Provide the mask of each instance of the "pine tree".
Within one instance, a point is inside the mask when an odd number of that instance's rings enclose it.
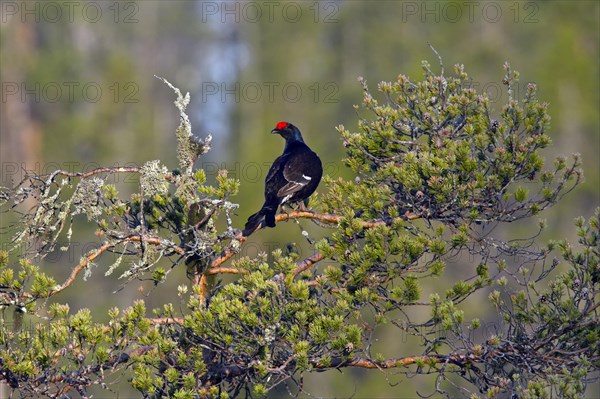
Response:
[[[247,239],[231,221],[239,182],[220,172],[215,185],[207,185],[204,170],[194,168],[194,162],[210,149],[210,138],[196,140],[185,110],[191,99],[166,82],[176,92],[181,124],[176,131],[178,167],[170,170],[157,159],[139,167],[106,167],[83,173],[58,170],[45,177],[30,173],[16,187],[0,191],[4,211],[19,216],[18,223],[2,227],[10,245],[0,253],[0,300],[3,322],[0,328],[0,380],[22,396],[59,397],[77,392],[86,398],[94,385],[106,388],[123,373],[142,397],[211,398],[267,395],[285,385],[294,391],[305,389],[301,378],[309,372],[355,368],[389,370],[410,375],[435,374],[434,392],[455,397],[458,382],[474,396],[500,397],[508,392],[524,398],[583,397],[589,383],[597,380],[600,361],[598,305],[599,275],[599,214],[576,220],[578,246],[564,241],[538,242],[545,223],[539,220],[534,236],[504,238],[495,227],[521,220],[532,220],[575,188],[583,177],[578,155],[545,166],[542,150],[550,145],[548,105],[537,100],[535,85],[530,84],[523,99],[512,96],[518,76],[506,63],[503,81],[510,99],[501,110],[493,110],[487,96],[473,89],[463,66],[457,64],[453,74],[435,73],[425,61],[421,81],[401,75],[394,82],[381,82],[375,96],[362,79],[364,93],[357,130],[338,127],[353,180],[324,178],[312,209],[278,213],[275,221],[300,220],[312,254],[304,259],[290,242],[270,253],[251,258],[239,255]],[[59,295],[76,284],[93,284],[93,279],[119,271],[126,281],[150,279],[158,287],[173,273],[188,274],[190,282],[178,287],[179,305],[167,301],[149,313],[142,299],[123,309],[108,309],[108,318],[85,309],[72,311]],[[67,250],[77,237],[76,220],[97,225],[98,246],[75,263],[63,282],[40,269],[41,260],[57,250]],[[374,349],[377,333],[390,330],[419,339],[411,353],[379,353]],[[139,176],[136,193],[125,199],[110,181],[123,172]],[[481,297],[487,297],[497,329],[486,329],[486,321],[471,315],[473,306],[482,307]],[[112,266],[100,263],[110,252],[117,256]],[[394,349],[394,336],[386,335],[386,349]],[[452,268],[461,268],[461,278],[453,282]],[[227,274],[235,278],[214,282]]]

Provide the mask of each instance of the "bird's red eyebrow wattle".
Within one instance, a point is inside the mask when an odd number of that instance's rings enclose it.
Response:
[[[283,121],[279,122],[278,122],[276,126],[276,129],[281,130],[287,127],[288,125],[288,123]]]

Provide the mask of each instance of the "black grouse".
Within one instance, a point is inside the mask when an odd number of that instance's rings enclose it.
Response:
[[[279,122],[271,133],[280,134],[286,141],[283,154],[275,160],[268,173],[265,180],[265,202],[259,211],[249,217],[242,235],[247,236],[257,229],[261,223],[269,227],[275,227],[275,215],[280,205],[295,203],[303,201],[307,205],[308,197],[315,191],[322,177],[322,164],[320,158],[304,142],[299,129],[290,123],[286,122]]]

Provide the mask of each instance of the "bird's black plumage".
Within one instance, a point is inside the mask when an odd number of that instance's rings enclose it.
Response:
[[[275,227],[275,215],[279,206],[285,203],[295,203],[307,200],[310,195],[315,191],[322,177],[322,164],[318,156],[304,143],[301,133],[297,127],[287,122],[279,122],[272,132],[280,134],[286,141],[283,154],[275,160],[268,173],[265,180],[265,202],[259,211],[249,217],[244,229],[243,233],[246,237],[260,226],[261,222],[264,226]]]

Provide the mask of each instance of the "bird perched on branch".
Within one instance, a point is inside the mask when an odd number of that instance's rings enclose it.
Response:
[[[247,236],[254,231],[261,225],[271,227],[275,227],[275,215],[280,205],[296,203],[304,201],[304,205],[308,205],[308,197],[315,191],[322,177],[322,164],[320,158],[305,144],[299,129],[290,123],[286,122],[279,122],[271,133],[278,133],[286,140],[283,154],[275,160],[268,173],[265,180],[265,202],[259,211],[249,217],[242,235]]]

